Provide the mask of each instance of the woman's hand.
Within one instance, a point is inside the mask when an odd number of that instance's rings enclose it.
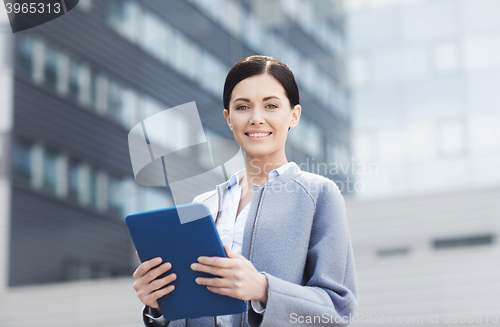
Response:
[[[173,273],[166,276],[160,279],[156,280],[157,277],[171,269],[172,265],[168,262],[161,265],[162,259],[160,258],[155,258],[151,260],[143,262],[136,270],[133,275],[135,281],[133,286],[136,291],[138,296],[142,303],[158,310],[160,310],[157,301],[159,298],[173,291],[175,287],[173,284],[163,288],[164,286],[176,279],[176,275]]]
[[[268,284],[266,276],[258,272],[252,263],[243,256],[237,254],[231,250],[229,244],[224,245],[228,258],[218,257],[199,257],[198,262],[191,265],[192,270],[209,273],[220,277],[206,278],[200,277],[196,278],[196,282],[202,285],[206,285],[209,290],[215,293],[229,296],[243,300],[259,300],[265,305],[267,301],[267,292]]]

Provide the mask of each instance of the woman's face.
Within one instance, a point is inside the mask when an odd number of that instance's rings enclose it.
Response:
[[[283,87],[272,75],[262,74],[247,78],[239,82],[232,91],[229,108],[224,109],[224,115],[230,128],[233,132],[235,139],[246,154],[255,157],[271,156],[284,154],[284,149],[289,127],[292,128],[296,126],[300,118],[301,108],[298,104],[292,109]]]

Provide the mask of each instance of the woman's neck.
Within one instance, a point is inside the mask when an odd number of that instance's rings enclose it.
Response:
[[[280,167],[288,162],[284,153],[282,155],[271,157],[262,157],[252,156],[245,154],[246,170],[246,182],[251,189],[255,185],[264,185],[268,180],[268,176],[269,172]]]

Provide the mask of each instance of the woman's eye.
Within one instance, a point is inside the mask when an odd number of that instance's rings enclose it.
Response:
[[[243,105],[239,106],[235,109],[238,110],[243,110],[247,108],[247,106]]]
[[[272,104],[268,104],[267,106],[271,109],[279,108],[275,105],[273,104]]]

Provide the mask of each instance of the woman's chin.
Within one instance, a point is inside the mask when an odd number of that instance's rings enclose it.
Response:
[[[256,158],[269,156],[276,152],[276,150],[272,149],[267,148],[269,147],[260,147],[250,146],[252,147],[247,147],[243,148],[242,146],[242,149],[245,154],[245,156],[250,157]]]

